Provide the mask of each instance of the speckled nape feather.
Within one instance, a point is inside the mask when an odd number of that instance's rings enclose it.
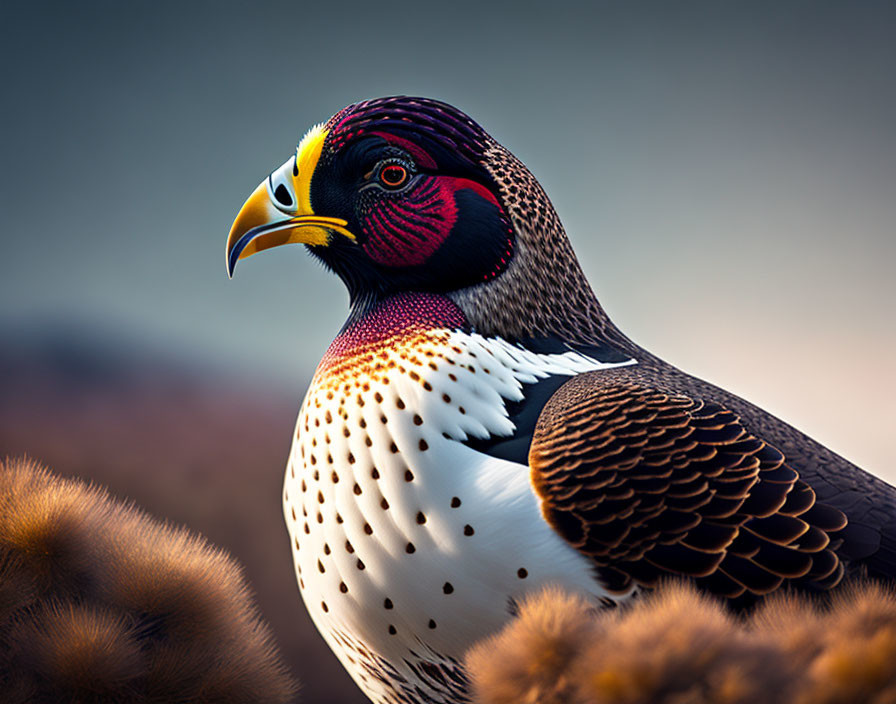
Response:
[[[555,337],[573,344],[586,345],[606,345],[629,352],[637,349],[612,323],[599,304],[577,260],[561,223],[547,195],[529,170],[505,148],[492,141],[484,157],[484,164],[499,187],[517,236],[518,253],[503,276],[493,281],[453,292],[449,295],[465,312],[471,324],[484,333],[516,339]]]

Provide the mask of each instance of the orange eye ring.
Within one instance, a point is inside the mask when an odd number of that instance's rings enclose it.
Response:
[[[399,164],[387,164],[381,170],[379,174],[379,180],[385,187],[393,189],[399,188],[407,182],[408,178],[408,172],[406,168]]]

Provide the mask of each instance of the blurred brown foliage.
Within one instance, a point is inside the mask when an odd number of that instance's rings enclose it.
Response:
[[[71,701],[116,703],[139,702],[293,702],[297,685],[283,664],[268,627],[261,621],[240,569],[230,557],[195,534],[154,520],[133,506],[112,500],[104,490],[70,479],[62,479],[29,461],[8,461],[0,464],[0,690],[9,704]]]
[[[742,617],[732,614],[722,603],[697,592],[689,585],[672,583],[620,610],[597,610],[582,599],[552,588],[531,596],[521,604],[519,616],[499,634],[473,647],[467,658],[477,704],[743,704],[888,704],[896,702],[896,592],[877,584],[852,585],[841,590],[827,603],[791,593],[772,597],[751,614]]]
[[[361,704],[367,701],[323,641],[306,613],[296,582],[281,506],[282,479],[303,384],[274,386],[250,370],[238,380],[187,360],[135,346],[127,347],[115,337],[94,337],[80,329],[25,343],[23,335],[0,338],[0,457],[27,455],[52,468],[56,474],[102,483],[113,496],[135,502],[154,517],[182,524],[227,550],[241,563],[265,622],[269,623],[286,662],[302,683],[301,700],[305,704]]]

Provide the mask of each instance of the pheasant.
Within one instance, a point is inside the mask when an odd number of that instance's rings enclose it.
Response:
[[[896,490],[753,404],[671,366],[627,338],[606,316],[587,281],[549,199],[527,168],[462,111],[436,100],[399,96],[354,103],[306,133],[295,153],[256,188],[234,221],[227,243],[227,271],[254,252],[298,242],[344,281],[350,295],[349,318],[319,364],[301,408],[285,475],[283,503],[298,584],[315,625],[364,692],[376,703],[470,701],[462,657],[467,648],[511,619],[523,593],[550,583],[584,595],[599,607],[622,604],[668,577],[682,577],[740,607],[786,586],[825,593],[851,572],[890,578],[896,571]]]

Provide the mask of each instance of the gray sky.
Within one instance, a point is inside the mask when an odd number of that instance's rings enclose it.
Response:
[[[290,154],[305,129],[355,100],[403,92],[441,98],[465,110],[522,159],[548,189],[602,303],[623,331],[671,362],[751,398],[871,470],[896,478],[894,348],[896,344],[896,11],[890,3],[761,2],[553,3],[327,3],[7,2],[0,4],[0,62],[3,78],[0,196],[0,335],[15,336],[24,322],[51,327],[66,319],[90,333],[100,327],[249,379],[275,379],[300,389],[347,313],[344,288],[297,247],[279,249],[242,262],[233,281],[226,280],[223,245],[233,216],[255,185]]]

